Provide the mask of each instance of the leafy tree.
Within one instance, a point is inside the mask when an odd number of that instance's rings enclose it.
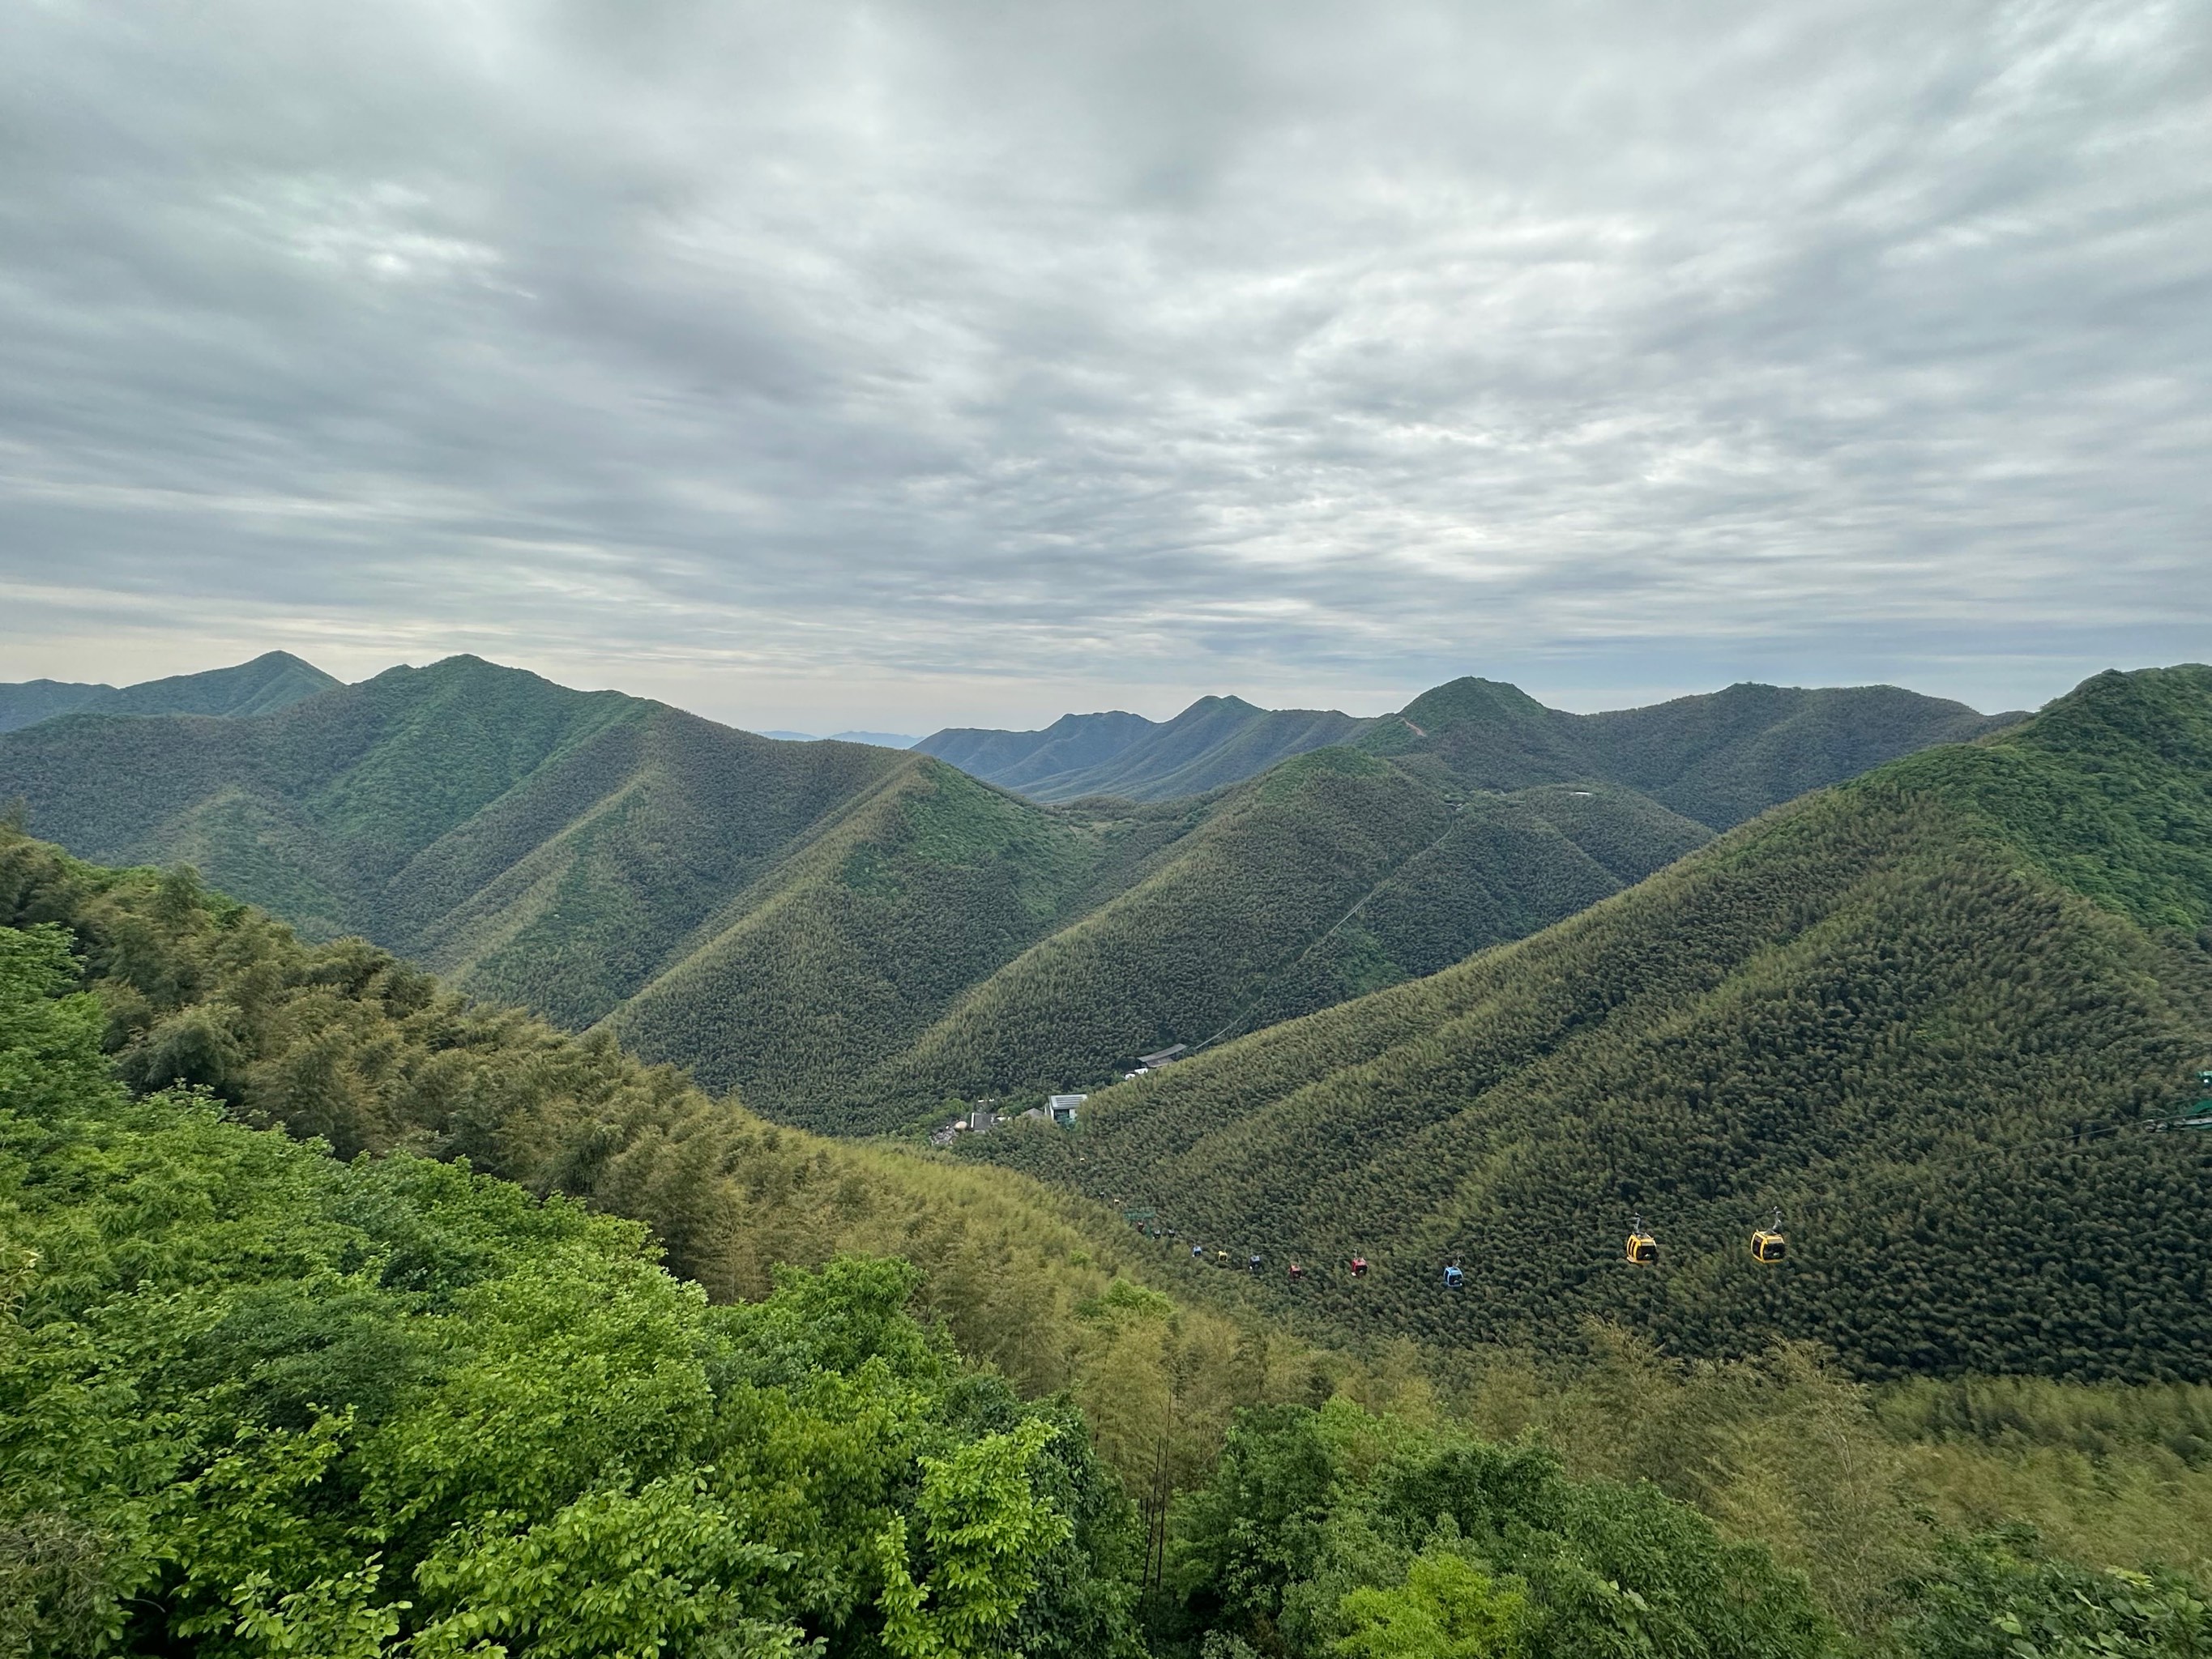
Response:
[[[1358,1659],[1516,1659],[1525,1651],[1523,1634],[1528,1617],[1527,1595],[1516,1584],[1497,1582],[1455,1553],[1431,1551],[1414,1557],[1403,1584],[1391,1588],[1364,1586],[1345,1595],[1339,1609],[1348,1632],[1338,1644],[1339,1651]]]
[[[1026,1407],[906,1311],[919,1276],[905,1263],[838,1260],[819,1275],[791,1271],[761,1304],[720,1308],[660,1267],[641,1226],[404,1152],[339,1164],[320,1146],[226,1121],[206,1096],[173,1091],[131,1100],[99,1063],[99,1002],[76,992],[68,938],[54,928],[0,931],[0,1581],[9,1591],[0,1636],[16,1654],[427,1656],[996,1652],[1033,1628],[1045,1653],[1097,1634],[1102,1653],[1130,1649],[1125,1507],[1088,1451],[1051,1449],[1084,1433],[1078,1419]]]
[[[2200,1587],[2172,1573],[2094,1570],[2044,1558],[2032,1528],[2014,1528],[1948,1545],[1939,1572],[1913,1587],[1913,1608],[1892,1634],[1900,1651],[1925,1659],[2192,1659],[2212,1651],[2212,1618]]]

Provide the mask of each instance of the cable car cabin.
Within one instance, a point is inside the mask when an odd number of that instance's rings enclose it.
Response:
[[[1786,1254],[1786,1238],[1781,1231],[1761,1229],[1752,1233],[1750,1248],[1753,1259],[1762,1263],[1782,1262]]]
[[[1447,1288],[1456,1290],[1463,1287],[1464,1272],[1457,1264],[1445,1267],[1443,1273],[1443,1282]]]
[[[1224,1269],[1231,1265],[1231,1259],[1229,1252],[1224,1249],[1217,1250],[1215,1258],[1217,1265]]]
[[[1248,1257],[1248,1271],[1254,1274],[1260,1273],[1262,1267],[1262,1257],[1255,1253]]]
[[[1302,1266],[1294,1261],[1288,1265],[1287,1273],[1290,1280],[1295,1282],[1302,1280],[1304,1271]]]
[[[1204,1261],[1206,1254],[1203,1246],[1200,1244],[1194,1244],[1190,1249],[1190,1255],[1194,1260]]]
[[[1632,1265],[1654,1265],[1658,1261],[1659,1249],[1655,1238],[1638,1229],[1629,1235],[1626,1243],[1625,1260]]]
[[[1368,1263],[1363,1256],[1356,1256],[1351,1259],[1350,1270],[1352,1275],[1357,1278],[1364,1277],[1368,1269]]]

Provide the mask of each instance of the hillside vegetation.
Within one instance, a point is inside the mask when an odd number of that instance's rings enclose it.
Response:
[[[1326,1401],[1348,1376],[1372,1406],[1428,1397],[1419,1376],[1389,1377],[1117,1279],[1111,1223],[1000,1172],[963,1170],[778,1130],[597,1038],[569,1039],[524,1016],[461,1003],[422,975],[353,941],[316,947],[181,875],[96,870],[21,836],[0,837],[0,1243],[11,1251],[0,1384],[0,1652],[189,1651],[456,1654],[489,1637],[526,1654],[776,1652],[783,1628],[852,1655],[960,1653],[1110,1654],[1128,1650],[1139,1592],[1169,1653],[1226,1619],[1201,1568],[1212,1523],[1180,1519],[1170,1497],[1206,1481],[1240,1407]],[[1661,1505],[1693,1556],[1628,1567],[1630,1583],[1726,1582],[1825,1641],[1826,1618],[1758,1553],[1724,1549],[1692,1511]],[[752,1309],[711,1308],[653,1266],[637,1234],[557,1199],[649,1218],[670,1266]],[[1618,1612],[1533,1597],[1563,1655],[1618,1626]],[[923,1334],[933,1324],[1028,1395],[1066,1389],[1096,1431],[1063,1402],[1033,1408]],[[1461,1443],[1376,1423],[1416,1459]],[[897,1249],[916,1268],[854,1261],[854,1248]],[[1618,1551],[1626,1540],[1561,1536],[1562,1550]],[[1381,1588],[1404,1569],[1382,1555],[1364,1571]],[[100,1050],[141,1096],[124,1103]],[[823,1264],[818,1280],[790,1278],[787,1262]],[[544,1207],[486,1171],[520,1176]],[[322,1137],[302,1147],[257,1124]]]
[[[51,995],[75,976],[64,933],[0,931],[0,1647],[11,1654],[405,1655],[724,1655],[979,1652],[1012,1638],[1037,1655],[1133,1654],[1133,1517],[1072,1409],[1024,1406],[1002,1381],[971,1373],[905,1310],[917,1276],[905,1263],[841,1261],[750,1305],[717,1306],[656,1266],[643,1229],[448,1165],[403,1156],[344,1164],[277,1134],[241,1127],[188,1093],[126,1102],[100,1065],[96,1002]]]
[[[0,1654],[432,1654],[494,1638],[516,1655],[767,1652],[814,1635],[830,1655],[1130,1653],[1137,1621],[1160,1655],[1372,1652],[1463,1616],[1523,1655],[1784,1656],[1839,1651],[1836,1620],[1893,1653],[1957,1659],[2001,1619],[2106,1642],[2094,1652],[2182,1654],[2203,1632],[2201,1596],[2185,1581],[2075,1566],[2175,1559],[2202,1570],[2212,1492],[2212,1390],[1936,1385],[1875,1398],[1796,1351],[1689,1369],[1601,1332],[1589,1358],[1462,1353],[1430,1370],[1401,1342],[1359,1362],[1203,1305],[1224,1279],[1166,1271],[1103,1213],[1015,1177],[780,1130],[592,1037],[468,1003],[358,941],[313,945],[179,873],[96,870],[16,834],[0,837]],[[709,1306],[656,1267],[636,1232],[561,1200],[649,1221],[671,1266],[752,1307]],[[2024,1516],[2042,1524],[2063,1553],[1973,1531]],[[1016,1385],[973,1374],[926,1331],[941,1322],[962,1352]],[[1533,1432],[1558,1453],[1498,1448]]]
[[[1670,861],[1707,838],[1704,830],[1626,792],[1529,791],[1460,806],[1395,767],[1349,750],[1328,749],[1301,757],[1215,799],[1139,882],[1075,922],[1040,940],[959,1000],[902,1054],[869,1075],[850,1099],[834,1099],[812,1120],[823,1127],[891,1127],[913,1116],[916,1103],[1112,1080],[1111,1065],[1177,1043],[1193,1045],[1416,975],[1569,915]]]
[[[1838,1632],[1801,1582],[1656,1491],[1575,1485],[1543,1456],[1417,1431],[1344,1405],[1240,1420],[1202,1498],[1180,1512],[1157,1575],[1139,1520],[1066,1401],[1025,1404],[999,1378],[973,1370],[906,1309],[917,1275],[903,1262],[840,1259],[815,1276],[786,1273],[764,1301],[717,1306],[656,1266],[641,1229],[456,1167],[401,1155],[340,1164],[319,1147],[223,1121],[204,1099],[174,1091],[131,1102],[101,1073],[94,998],[56,995],[74,975],[64,932],[0,929],[0,1647],[14,1656],[149,1655],[712,1659],[804,1653],[888,1659],[1136,1659],[1141,1592],[1170,1651],[1286,1630],[1297,1654],[1386,1634],[1441,1569],[1529,1655],[1563,1658],[1641,1635],[1644,1609],[1666,1609],[1649,1653],[1757,1659],[1834,1652]],[[1382,1534],[1356,1560],[1322,1564],[1252,1544],[1287,1498],[1312,1503],[1301,1442],[1327,1446],[1367,1476]],[[1583,1589],[1600,1577],[1616,1589],[1609,1605]]]
[[[1570,1341],[1582,1320],[1601,1316],[1692,1356],[1751,1353],[1778,1337],[1817,1340],[1865,1376],[1994,1373],[2149,1379],[2212,1377],[2212,1314],[2199,1230],[2212,1139],[2133,1127],[2187,1106],[2212,1040],[2212,669],[2189,667],[2099,676],[2027,724],[1981,744],[1925,751],[1757,821],[1567,921],[1434,975],[1268,1030],[1093,1099],[1075,1133],[1005,1133],[970,1149],[1086,1190],[1153,1206],[1187,1236],[1267,1258],[1269,1304],[1292,1305],[1281,1264],[1314,1265],[1295,1302],[1329,1329],[1413,1332],[1435,1342]],[[1780,1207],[1792,1259],[1778,1270],[1750,1261],[1747,1237]],[[1621,1238],[1639,1211],[1662,1243],[1664,1266],[1640,1271],[1621,1262]],[[1468,1287],[1447,1292],[1439,1271],[1457,1257]],[[1340,1267],[1357,1251],[1376,1266],[1356,1283]]]
[[[924,941],[958,988],[1010,956],[1051,920],[1082,836],[984,789],[955,771],[860,744],[775,743],[617,693],[581,694],[465,657],[424,670],[397,670],[264,720],[76,720],[10,734],[0,756],[0,789],[23,796],[39,828],[89,856],[122,861],[184,860],[322,938],[357,932],[433,964],[483,994],[524,1003],[573,1028],[592,1024],[687,961],[740,964],[763,934],[804,945],[764,1010],[785,1029],[728,1030],[683,1054],[708,1072],[807,1087],[826,1070],[843,1077],[926,1022],[950,993],[939,981],[896,982],[922,960],[904,945]],[[806,1029],[827,1015],[842,1027],[843,1048],[814,1048]],[[816,878],[811,904],[793,905],[793,862]],[[871,884],[905,901],[840,902]],[[827,981],[807,979],[805,953],[814,951]],[[1023,819],[1010,844],[998,819]]]
[[[342,684],[334,678],[290,653],[278,650],[235,666],[146,682],[119,689],[104,684],[37,680],[0,686],[0,733],[65,714],[78,712],[140,715],[191,714],[240,717],[271,714]]]

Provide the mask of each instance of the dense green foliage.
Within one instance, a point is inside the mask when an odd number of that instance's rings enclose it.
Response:
[[[1164,723],[1121,712],[1064,717],[1042,731],[1024,732],[966,728],[947,728],[922,739],[915,746],[976,776],[1039,801],[1064,802],[1096,795],[1152,801],[1206,793],[1255,775],[1282,761],[1319,747],[1346,743],[1373,723],[1334,711],[1264,710],[1234,696],[1206,696]]]
[[[12,731],[63,714],[79,712],[141,716],[173,714],[244,717],[275,713],[342,683],[289,653],[276,651],[232,667],[158,679],[119,689],[106,685],[40,680],[0,686],[0,732]]]
[[[1027,1653],[1106,1651],[1134,1585],[1163,1651],[1260,1638],[1251,1604],[1225,1605],[1217,1546],[1272,1531],[1264,1480],[1249,1515],[1219,1502],[1218,1459],[1237,1407],[1273,1401],[1239,1443],[1371,1445],[1432,1474],[1433,1516],[1387,1509],[1365,1453],[1335,1473],[1320,1541],[1281,1596],[1376,1652],[1424,1630],[1574,1631],[1552,1590],[1585,1571],[1677,1611],[1724,1558],[1771,1610],[1806,1605],[1740,1537],[1769,1542],[1851,1630],[1879,1636],[1908,1582],[1930,1607],[1971,1579],[1915,1514],[1975,1528],[2030,1517],[2069,1556],[2144,1570],[2160,1557],[2203,1569],[2212,1516],[2212,1390],[1929,1383],[1876,1397],[1795,1352],[1729,1366],[1691,1368],[1607,1336],[1583,1359],[1464,1354],[1431,1370],[1404,1344],[1358,1363],[1129,1282],[1127,1231],[1001,1171],[962,1170],[776,1129],[605,1042],[476,1006],[358,942],[315,946],[180,876],[93,870],[17,836],[0,842],[0,920],[72,927],[78,956],[22,946],[98,1000],[13,999],[0,1024],[0,1101],[15,1117],[0,1154],[0,1231],[12,1255],[0,1389],[46,1387],[34,1412],[0,1401],[1,1601],[17,1652],[70,1652],[62,1632],[95,1631],[112,1584],[149,1572],[136,1635],[203,1613],[218,1622],[159,1651],[369,1651],[395,1598],[416,1621],[477,1611],[512,1652],[611,1651],[660,1620],[676,1652],[705,1642],[699,1620],[791,1616],[789,1587],[842,1573],[872,1595],[837,1641],[951,1652],[1018,1600],[1012,1644]],[[866,1370],[872,1341],[940,1368],[899,1384],[921,1417],[858,1555],[828,1548],[839,1509],[766,1571],[715,1521],[760,1487],[665,1472],[686,1454],[725,1471],[755,1455],[780,1473],[852,1437],[866,1412],[808,1413]],[[413,1155],[456,1155],[651,1222],[677,1264],[714,1290],[788,1310],[819,1389],[743,1442],[720,1412],[696,1440],[668,1401],[768,1387],[748,1346],[785,1316],[709,1309],[652,1266],[634,1231]],[[1543,1467],[1444,1426],[1446,1412],[1495,1441],[1540,1434],[1596,1492],[1545,1476],[1558,1516],[1644,1515],[1667,1559],[1619,1560],[1620,1528],[1473,1546],[1468,1516],[1500,1514],[1482,1469]],[[1001,1541],[1054,1528],[1039,1504],[1010,1504],[1024,1420],[1059,1431],[1029,1462],[1029,1493],[1073,1525],[1023,1599],[988,1571],[952,1614],[927,1541],[963,1501],[999,1504]],[[441,1553],[424,1535],[454,1491],[392,1529],[370,1583],[363,1562],[402,1479],[453,1468],[456,1455],[504,1510]],[[897,1298],[1030,1392],[1068,1389],[1137,1513],[1082,1463],[1075,1419],[963,1374],[894,1309]],[[13,1368],[33,1323],[85,1368],[62,1394]],[[2066,1617],[2074,1580],[2057,1573],[2006,1591],[2021,1616]],[[273,1122],[390,1156],[342,1167],[250,1124]],[[498,1432],[493,1407],[517,1401],[556,1429]],[[916,1276],[839,1261],[852,1250],[912,1255]],[[1713,1530],[1633,1484],[1644,1478],[1716,1518]],[[780,1261],[831,1265],[820,1280],[775,1282]],[[106,1080],[110,1064],[143,1094],[126,1103]],[[866,1468],[836,1461],[822,1476],[865,1484]],[[657,1354],[647,1384],[613,1386]]]
[[[1763,1549],[1723,1542],[1705,1518],[1647,1485],[1574,1484],[1549,1454],[1532,1447],[1504,1449],[1368,1416],[1340,1400],[1317,1412],[1295,1407],[1246,1413],[1231,1436],[1214,1477],[1178,1515],[1171,1566],[1193,1614],[1255,1650],[1310,1659],[1331,1656],[1526,1656],[1528,1659],[1572,1659],[1607,1653],[1725,1659],[1784,1659],[1839,1651],[1841,1637],[1802,1583],[1779,1572]]]
[[[1973,1659],[2021,1659],[2027,1654],[2051,1659],[2191,1659],[2212,1653],[2212,1618],[2202,1587],[2170,1572],[2099,1571],[2042,1557],[2032,1530],[2015,1528],[1949,1547],[1942,1574],[1915,1587],[1914,1610],[1893,1638],[1908,1651]]]
[[[1028,1183],[878,1150],[830,1142],[765,1122],[732,1100],[714,1101],[672,1068],[644,1066],[603,1034],[572,1037],[516,1011],[475,1004],[358,939],[309,946],[262,914],[203,889],[187,875],[100,870],[0,830],[0,925],[67,927],[76,941],[82,981],[103,1009],[101,1042],[120,1078],[143,1092],[180,1084],[205,1090],[238,1120],[324,1139],[341,1157],[403,1148],[447,1159],[652,1223],[674,1269],[721,1297],[765,1295],[776,1262],[816,1266],[842,1253],[899,1254],[925,1270],[919,1306],[949,1322],[962,1347],[1037,1390],[1062,1387],[1076,1373],[1076,1307],[1100,1297],[1113,1278],[1120,1231],[1085,1205]]]
[[[616,1012],[609,1026],[641,1052],[689,1064],[710,1087],[738,1086],[778,1115],[818,1127],[855,1127],[842,1103],[871,1070],[902,1054],[975,986],[1038,938],[1083,914],[1097,891],[1126,884],[1146,849],[1186,829],[1174,817],[1048,813],[933,761],[907,761],[898,773],[746,893],[741,906],[714,921],[694,948]],[[924,1095],[933,1103],[948,1087],[932,1080]]]
[[[9,1290],[0,1322],[0,1646],[15,1654],[91,1652],[118,1637],[133,1650],[210,1654],[654,1656],[793,1653],[812,1638],[850,1655],[1128,1653],[1130,1515],[1072,1413],[1022,1406],[1004,1383],[969,1373],[903,1311],[915,1277],[902,1263],[838,1261],[814,1277],[787,1273],[764,1303],[717,1308],[653,1263],[642,1229],[447,1165],[402,1156],[340,1164],[313,1146],[229,1123],[189,1095],[127,1102],[99,1064],[97,1002],[50,994],[75,977],[64,934],[0,929],[0,1232]]]
[[[1565,923],[1437,975],[1269,1030],[1092,1100],[1075,1133],[994,1135],[971,1149],[1093,1192],[1153,1206],[1185,1235],[1317,1268],[1294,1292],[1273,1274],[1253,1293],[1354,1332],[1407,1332],[1439,1343],[1568,1340],[1594,1314],[1656,1335],[1682,1353],[1751,1353],[1779,1335],[1820,1340],[1864,1375],[2014,1373],[2141,1378],[2212,1376],[2212,1315],[2198,1227],[2212,1150],[2201,1138],[2127,1128],[2188,1102],[2192,1069],[2212,1060],[2212,670],[2184,668],[2095,678],[2032,724],[1975,746],[1930,750],[1753,823]],[[1793,1259],[1778,1271],[1750,1261],[1746,1238],[1778,1205],[1788,1219]],[[1638,1210],[1656,1227],[1667,1265],[1642,1272],[1620,1262],[1621,1237]],[[1468,1288],[1446,1293],[1438,1272],[1455,1255],[1468,1265]],[[1334,1267],[1358,1250],[1376,1264],[1358,1283]]]

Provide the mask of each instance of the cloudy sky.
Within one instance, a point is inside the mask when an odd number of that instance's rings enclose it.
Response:
[[[763,727],[1038,723],[1070,707],[1167,713],[1203,690],[1374,713],[1456,672],[1492,673],[1569,708],[1616,706],[1753,677],[1806,684],[1893,680],[1993,707],[2036,704],[2097,668],[2212,655],[2212,2],[1832,0],[1421,4],[791,0],[20,1],[0,9],[0,676],[132,680],[288,647],[349,678],[463,649]]]

